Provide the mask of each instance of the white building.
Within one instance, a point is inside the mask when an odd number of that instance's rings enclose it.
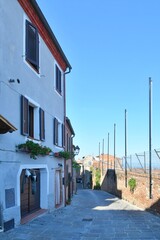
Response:
[[[17,151],[16,145],[23,143],[29,140],[44,146],[51,148],[53,152],[63,151],[64,147],[65,104],[65,79],[66,73],[70,72],[71,67],[43,14],[37,4],[35,0],[0,0],[0,30],[1,34],[0,39],[0,204],[1,208],[0,217],[2,228],[9,228],[14,225],[20,224],[24,217],[40,209],[54,210],[58,206],[64,206],[64,188],[63,184],[64,170],[64,159],[54,157],[53,154],[42,156],[38,154],[37,159],[30,158],[29,154],[19,150]]]

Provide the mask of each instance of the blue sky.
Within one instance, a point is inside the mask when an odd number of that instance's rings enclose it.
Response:
[[[62,0],[37,0],[40,7],[70,63],[72,67],[72,71],[67,77],[67,115],[70,119],[76,134],[73,142],[81,148],[79,157],[90,155],[99,155],[99,141],[102,148],[102,141],[104,138],[105,146],[105,151],[107,154],[107,142],[108,132],[110,135],[110,154],[113,154],[114,138],[114,124],[116,124],[116,155],[120,157],[124,156],[124,112],[127,108],[127,142],[128,154],[140,153],[148,150],[148,127],[149,125],[148,120],[149,112],[148,108],[149,90],[149,77],[151,77],[153,82],[152,87],[152,148],[160,148],[160,45],[160,0],[67,0],[69,1]]]

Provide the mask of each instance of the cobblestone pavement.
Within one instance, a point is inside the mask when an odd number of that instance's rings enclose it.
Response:
[[[86,190],[80,189],[77,194],[73,197],[71,205],[69,205],[63,209],[59,209],[51,213],[47,213],[44,215],[39,217],[24,225],[21,225],[12,230],[0,234],[0,239],[5,240],[46,240],[112,240],[130,240],[134,239],[138,240],[145,239],[152,239],[150,240],[160,239],[160,217],[154,215],[144,211],[134,206],[123,200],[121,200],[105,192],[101,191]]]

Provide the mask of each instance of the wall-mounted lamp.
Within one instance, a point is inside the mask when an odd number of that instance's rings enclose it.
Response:
[[[25,174],[26,177],[30,177],[31,175],[31,173],[29,169],[26,169]]]
[[[58,163],[58,166],[60,167],[64,166],[60,163]]]
[[[80,150],[79,146],[77,145],[78,146],[74,146],[74,154],[77,155],[79,154]]]
[[[34,182],[38,181],[37,180],[36,172],[34,170],[31,175],[31,180]]]

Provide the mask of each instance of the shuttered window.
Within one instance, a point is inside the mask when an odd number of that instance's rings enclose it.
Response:
[[[21,97],[21,134],[29,137],[33,139],[44,141],[45,139],[45,112],[40,108],[34,104],[33,103],[30,99],[30,102],[26,97],[22,96]]]
[[[30,22],[26,20],[26,59],[33,67],[35,69],[38,71],[39,71],[39,40],[37,28],[34,27]]]
[[[40,112],[39,110],[40,114],[40,140],[44,141],[45,139],[45,116],[44,112],[40,107]]]
[[[61,94],[62,93],[61,80],[61,72],[57,65],[56,66],[56,90]]]
[[[64,125],[57,120],[59,119],[54,118],[54,131],[53,135],[54,145],[61,147],[64,147]]]
[[[29,104],[27,99],[23,96],[21,96],[21,134],[27,136],[29,135],[29,127],[28,129],[29,123]]]
[[[54,145],[57,145],[58,147],[58,121],[55,117],[54,120],[54,135],[53,133],[54,137]]]

